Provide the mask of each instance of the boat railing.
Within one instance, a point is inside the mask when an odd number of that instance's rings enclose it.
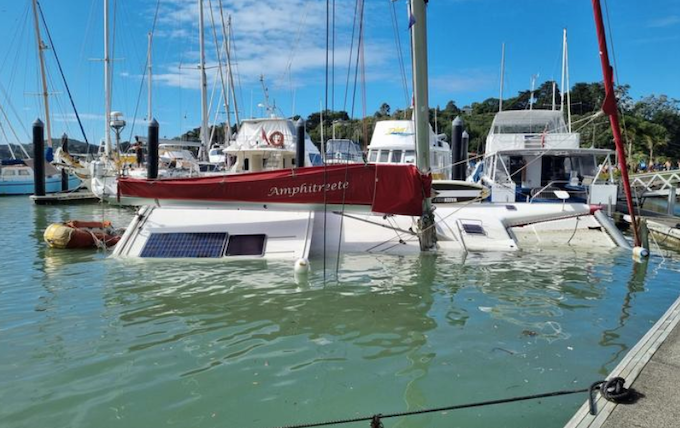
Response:
[[[487,144],[490,145],[492,150],[527,149],[566,149],[579,148],[580,142],[580,135],[576,133],[532,133],[528,134],[496,134],[490,135]]]
[[[552,192],[555,190],[565,190],[557,186],[559,184],[565,185],[570,183],[566,180],[555,180],[550,182],[546,185],[538,190],[532,189],[531,193],[532,195],[529,201],[530,203],[540,196],[545,192],[544,199],[560,199],[553,195],[547,196],[550,194],[547,192]]]

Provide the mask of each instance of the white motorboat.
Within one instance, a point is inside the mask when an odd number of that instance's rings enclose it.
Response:
[[[247,119],[242,121],[236,137],[222,150],[225,156],[226,172],[230,174],[288,169],[295,166],[296,148],[295,150],[296,132],[295,125],[291,119],[272,117],[268,118]],[[305,132],[305,166],[317,166],[322,164],[321,153]]]
[[[487,138],[483,162],[476,165],[470,178],[491,188],[491,202],[553,202],[565,199],[569,201],[612,206],[616,204],[618,186],[613,182],[612,165],[613,151],[604,149],[581,148],[579,133],[569,132],[561,111],[553,110],[522,110],[518,111],[503,111],[496,114]]]
[[[325,145],[325,155],[324,162],[329,165],[337,164],[360,163],[364,163],[364,157],[360,146],[354,141],[347,139],[335,139],[335,138],[327,141]]]

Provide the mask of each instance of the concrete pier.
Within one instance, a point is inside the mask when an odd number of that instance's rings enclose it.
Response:
[[[608,379],[619,376],[625,379],[627,388],[633,388],[643,396],[637,402],[630,404],[617,404],[607,401],[598,394],[597,404],[597,415],[590,416],[588,402],[584,403],[571,420],[566,424],[565,428],[602,428],[634,427],[655,428],[678,427],[680,423],[680,397],[678,393],[680,382],[680,328],[677,324],[680,320],[680,297],[638,343],[632,348],[621,362],[609,375]]]

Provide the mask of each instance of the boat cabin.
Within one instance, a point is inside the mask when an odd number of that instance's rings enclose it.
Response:
[[[414,123],[410,120],[388,120],[377,122],[368,149],[368,163],[395,163],[416,164],[416,148]],[[437,180],[451,179],[451,169],[452,157],[449,144],[444,139],[444,134],[436,135],[430,128],[430,161],[433,178]]]
[[[359,145],[353,141],[348,139],[331,139],[326,142],[325,157],[325,162],[328,164],[362,163],[364,163],[364,158],[363,153]]]
[[[281,118],[268,118],[264,119],[247,119],[242,122],[235,140],[231,141],[224,150],[227,173],[242,173],[295,168],[296,150],[295,146],[296,140],[296,130],[292,120]],[[305,166],[318,166],[322,164],[321,154],[306,133],[305,136]]]
[[[613,183],[612,160],[613,151],[604,149],[580,148],[580,134],[569,131],[561,111],[524,110],[499,112],[495,117],[487,137],[484,161],[476,166],[471,177],[472,181],[480,181],[491,188],[491,200],[495,202],[519,202],[560,201],[567,193],[571,202],[587,202],[595,204],[616,204],[617,186]]]

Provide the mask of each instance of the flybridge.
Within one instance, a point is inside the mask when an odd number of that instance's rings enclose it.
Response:
[[[186,203],[206,203],[236,206],[240,203],[257,204],[297,204],[316,205],[325,204],[370,207],[371,211],[379,213],[417,216],[421,215],[424,198],[430,196],[431,176],[422,176],[414,165],[393,165],[357,164],[353,165],[338,165],[231,175],[188,178],[150,180],[121,177],[118,183],[119,197],[166,201],[182,201]]]

